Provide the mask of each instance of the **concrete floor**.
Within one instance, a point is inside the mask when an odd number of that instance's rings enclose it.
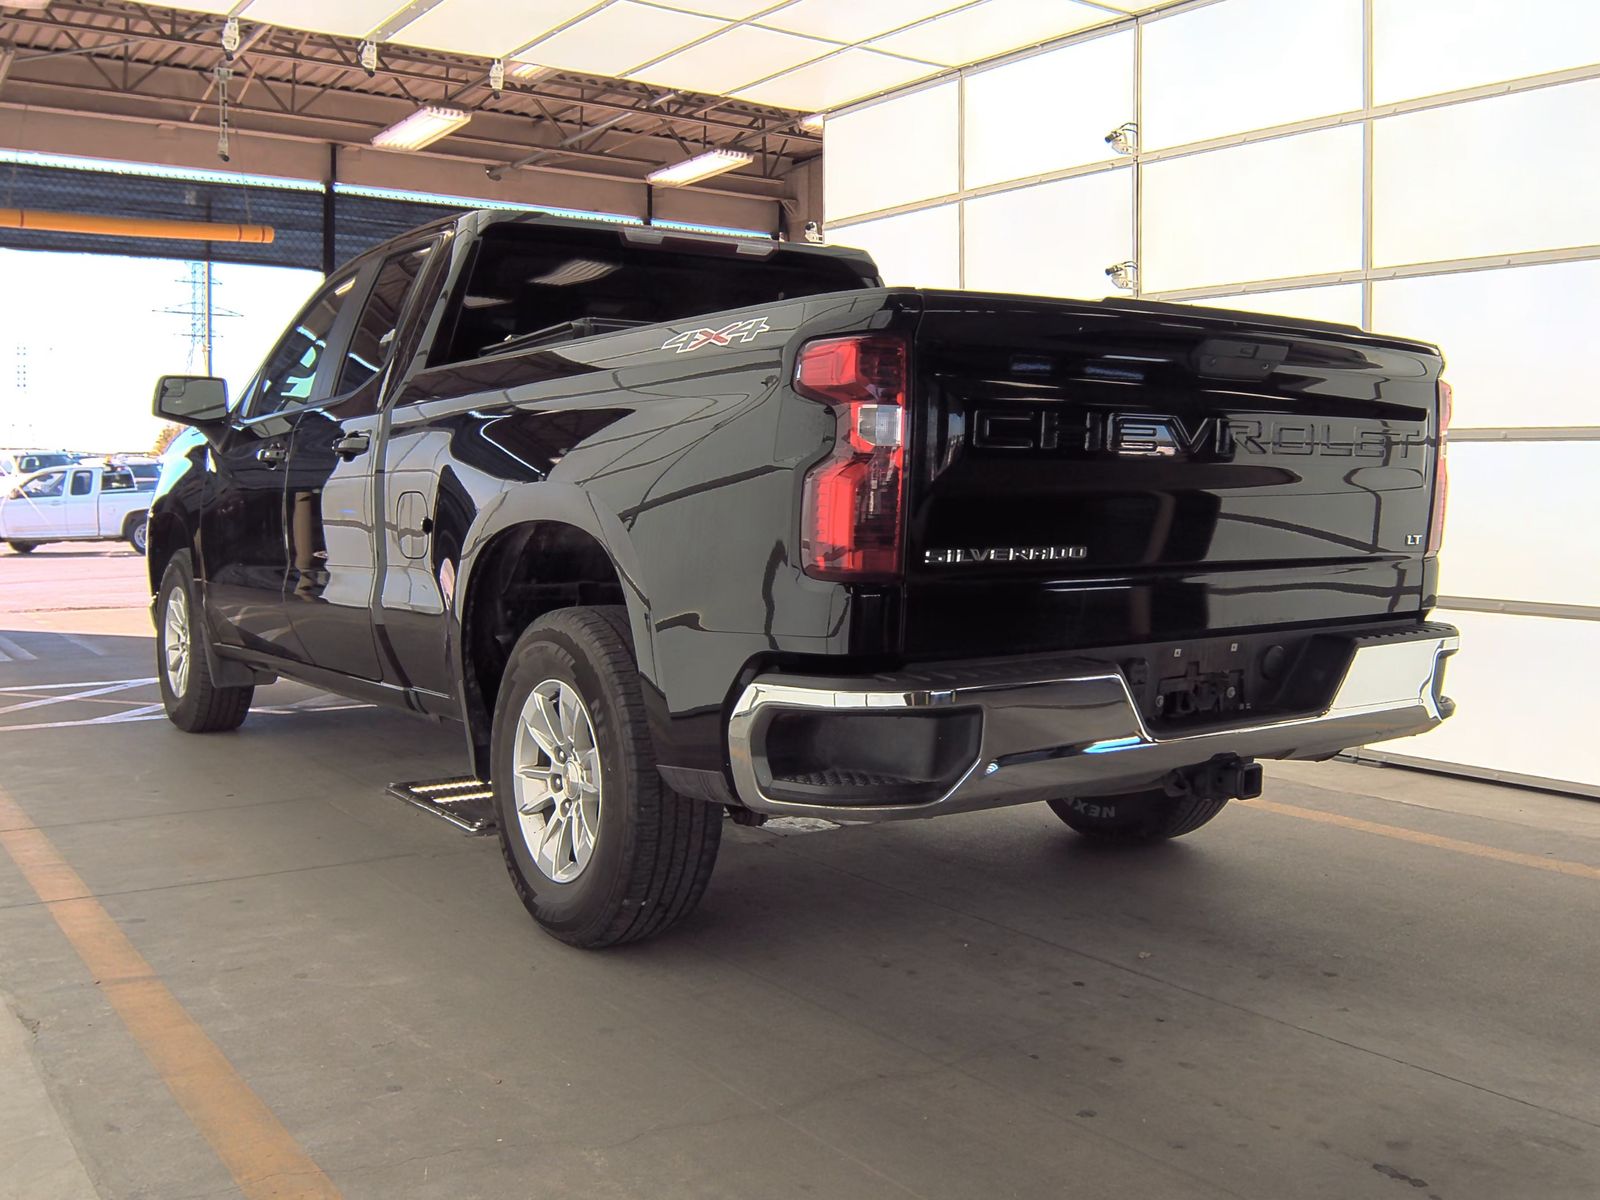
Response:
[[[148,620],[138,607],[43,612],[80,602],[139,604],[138,559],[50,551],[0,562],[0,778],[15,826],[36,826],[95,898],[42,903],[33,874],[0,854],[0,1199],[365,1196],[385,1200],[543,1197],[1067,1197],[1592,1200],[1600,1193],[1600,804],[1342,763],[1269,769],[1268,805],[1236,805],[1194,838],[1138,852],[1104,852],[1078,841],[1042,807],[900,825],[791,834],[731,828],[705,905],[676,935],[622,951],[586,955],[550,941],[529,922],[504,878],[496,847],[383,797],[385,783],[457,770],[457,731],[277,684],[237,735],[189,738],[159,719],[150,683],[62,699],[152,676]],[[184,1079],[192,1064],[147,1052],[149,1036],[63,933],[69,905],[97,905],[174,1000],[179,1034],[215,1044],[240,1084],[324,1177],[255,1169],[212,1148],[227,1137]]]

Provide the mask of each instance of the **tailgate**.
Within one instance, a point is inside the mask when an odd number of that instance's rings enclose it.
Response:
[[[915,656],[961,651],[995,653],[1190,637],[1247,628],[1341,622],[1419,613],[1432,604],[1433,559],[1426,557],[1437,439],[1438,352],[1421,344],[1368,336],[1353,328],[1132,301],[1091,303],[930,292],[916,336],[907,568],[906,649]]]

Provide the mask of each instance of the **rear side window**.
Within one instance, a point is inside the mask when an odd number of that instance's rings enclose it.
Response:
[[[425,263],[432,247],[422,247],[390,257],[382,266],[348,345],[335,393],[341,395],[355,390],[377,375],[387,357],[395,336],[405,301]]]
[[[108,470],[102,473],[102,492],[108,492],[129,491],[134,490],[136,485],[134,475],[128,470]]]
[[[443,330],[432,361],[438,364],[713,312],[877,285],[868,263],[757,242],[746,247],[709,239],[669,236],[648,242],[620,231],[569,229],[509,223],[488,229],[479,240],[457,306],[455,327]]]
[[[92,473],[87,471],[79,471],[73,473],[71,477],[70,494],[74,496],[81,496],[90,495],[92,488]]]

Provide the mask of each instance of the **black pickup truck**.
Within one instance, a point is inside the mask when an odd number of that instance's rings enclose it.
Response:
[[[235,404],[219,379],[169,376],[158,385],[156,413],[199,431],[167,466],[149,521],[149,560],[161,687],[170,719],[193,733],[237,728],[258,685],[280,675],[461,724],[484,806],[521,899],[545,930],[577,946],[604,946],[660,932],[694,908],[712,871],[725,812],[745,823],[785,814],[869,822],[1044,800],[1075,831],[1102,839],[1143,842],[1187,833],[1262,785],[1258,758],[1323,759],[1351,746],[1428,730],[1453,711],[1440,686],[1457,631],[1426,619],[1435,602],[1449,396],[1434,347],[1341,326],[1130,300],[1088,302],[885,287],[860,251],[478,212],[416,231],[355,260],[314,295]]]

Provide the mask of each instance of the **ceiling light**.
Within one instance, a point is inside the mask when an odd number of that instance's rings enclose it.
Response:
[[[513,78],[526,83],[536,83],[552,77],[558,73],[557,69],[532,62],[514,62],[507,65],[508,74]]]
[[[432,106],[426,106],[372,137],[372,145],[385,149],[409,151],[420,150],[466,125],[471,115],[459,109]]]
[[[715,176],[753,162],[753,156],[747,153],[723,149],[709,151],[679,163],[653,171],[646,177],[650,183],[668,186],[683,186]]]
[[[818,112],[801,117],[798,122],[801,129],[810,132],[822,132],[825,122],[825,114]]]

